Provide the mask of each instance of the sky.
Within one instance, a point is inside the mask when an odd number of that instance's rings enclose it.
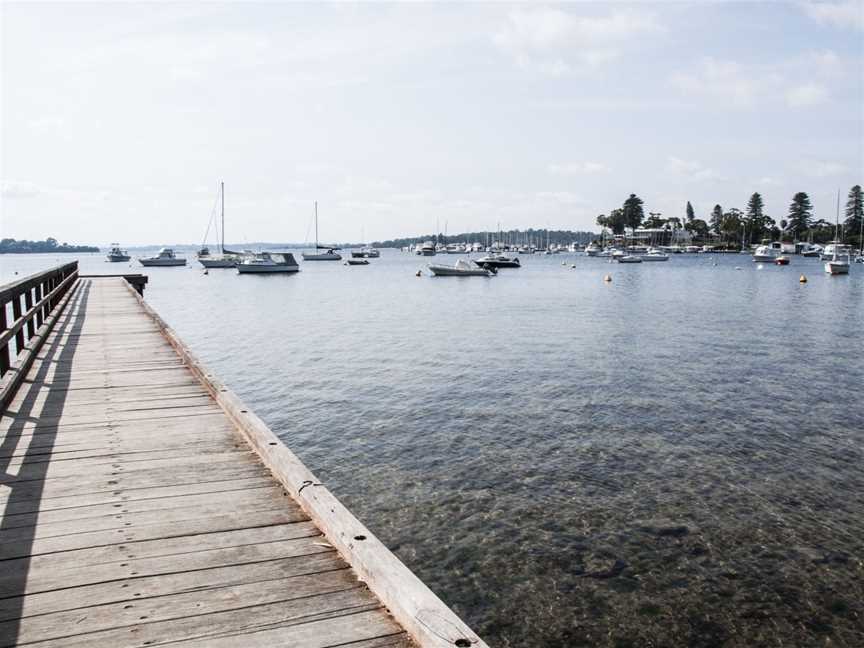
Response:
[[[228,241],[310,241],[313,204],[317,199],[321,241],[369,241],[445,230],[450,233],[515,228],[596,229],[595,217],[619,206],[631,192],[644,198],[646,210],[682,218],[688,199],[703,219],[715,204],[743,209],[754,190],[763,194],[769,215],[783,219],[794,192],[807,191],[818,216],[833,221],[837,194],[864,180],[864,0],[818,2],[454,3],[5,3],[0,12],[0,236],[123,245],[201,242],[223,180]]]

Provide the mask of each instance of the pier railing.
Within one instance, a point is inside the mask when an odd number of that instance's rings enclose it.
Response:
[[[5,409],[32,364],[42,344],[71,296],[78,277],[78,261],[73,261],[0,287],[0,409]]]

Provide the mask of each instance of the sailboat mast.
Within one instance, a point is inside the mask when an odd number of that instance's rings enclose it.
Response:
[[[221,183],[221,222],[222,227],[221,250],[222,254],[226,253],[225,252],[224,244],[225,240],[225,228],[224,195],[224,180]]]
[[[318,222],[317,205],[317,201],[315,201],[314,204],[315,231],[316,251],[318,248]]]

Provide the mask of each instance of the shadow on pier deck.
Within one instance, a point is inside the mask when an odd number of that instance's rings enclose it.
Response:
[[[60,274],[29,279],[1,288],[3,319],[0,323],[0,397],[3,407],[0,435],[0,645],[107,646],[307,647],[350,646],[354,648],[476,646],[486,645],[368,531],[228,388],[219,383],[122,278],[79,278],[71,263]]]

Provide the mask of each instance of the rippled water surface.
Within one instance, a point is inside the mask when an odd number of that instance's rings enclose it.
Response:
[[[489,279],[415,277],[426,260],[387,250],[367,268],[308,262],[293,276],[238,276],[234,270],[135,267],[151,277],[145,297],[217,374],[233,387],[383,541],[493,646],[527,648],[585,646],[863,646],[864,636],[864,266],[855,266],[850,277],[826,277],[818,261],[795,257],[790,267],[759,266],[739,255],[679,255],[664,263],[625,266],[574,255],[523,257],[524,266]],[[57,256],[0,256],[3,281],[55,264]],[[119,271],[100,256],[83,256],[82,271]]]

